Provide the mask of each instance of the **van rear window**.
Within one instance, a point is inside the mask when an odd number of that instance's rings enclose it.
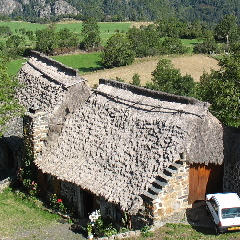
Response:
[[[228,208],[222,209],[222,217],[223,219],[228,218],[240,217],[240,207],[236,207],[238,208]]]

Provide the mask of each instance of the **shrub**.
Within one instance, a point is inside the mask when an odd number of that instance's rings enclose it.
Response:
[[[163,54],[183,54],[188,52],[188,48],[183,46],[183,45],[180,39],[176,38],[165,38],[162,43],[161,46],[160,53]]]
[[[104,49],[102,56],[102,64],[107,68],[117,67],[122,66],[130,65],[134,60],[135,54],[132,48],[130,41],[124,35],[117,33],[108,39],[107,43]]]

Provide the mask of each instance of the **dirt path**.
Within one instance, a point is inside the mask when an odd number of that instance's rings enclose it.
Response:
[[[154,71],[159,60],[159,58],[155,57],[151,57],[149,58],[139,59],[133,64],[129,66],[110,69],[102,70],[89,74],[84,75],[82,76],[88,80],[90,86],[94,86],[94,84],[98,84],[99,78],[112,79],[116,79],[117,76],[125,80],[125,82],[131,82],[134,74],[138,73],[140,76],[142,86],[152,79],[151,73]],[[189,74],[193,77],[195,81],[199,81],[201,75],[205,72],[210,72],[211,69],[219,70],[218,61],[212,58],[205,55],[188,55],[190,56],[168,57],[163,58],[169,58],[172,62],[175,67],[180,69],[182,75]]]

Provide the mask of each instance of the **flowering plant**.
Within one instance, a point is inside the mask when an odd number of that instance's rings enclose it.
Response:
[[[56,211],[60,211],[62,213],[66,213],[67,211],[66,207],[65,207],[61,198],[58,198],[56,194],[52,194],[52,196],[50,198],[50,206],[52,209]]]

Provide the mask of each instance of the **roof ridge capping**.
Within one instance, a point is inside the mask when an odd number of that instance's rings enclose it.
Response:
[[[140,94],[145,96],[154,98],[170,102],[175,102],[185,104],[189,104],[201,106],[205,108],[209,108],[210,104],[211,103],[201,101],[195,98],[191,97],[182,96],[160,91],[152,90],[142,87],[140,87],[126,83],[108,79],[99,79],[99,84],[102,84],[107,85],[121,89],[128,90],[136,94]]]
[[[59,68],[61,72],[63,72],[68,75],[70,76],[77,77],[79,74],[78,70],[71,67],[69,67],[60,62],[49,57],[37,51],[31,50],[31,57],[34,57],[47,64],[47,65],[51,65],[51,66]]]

